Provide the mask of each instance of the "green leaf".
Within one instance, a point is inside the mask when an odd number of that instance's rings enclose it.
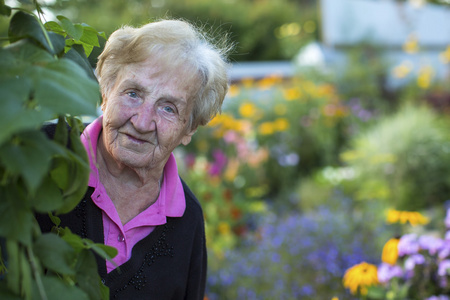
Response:
[[[72,153],[69,153],[72,160],[69,165],[71,177],[69,181],[69,186],[64,191],[64,206],[59,209],[56,213],[66,213],[70,211],[80,202],[86,191],[89,178],[90,169],[87,154],[85,149],[81,142],[80,137],[79,123],[77,123],[75,118],[72,117],[68,119],[69,124],[72,128],[69,136]]]
[[[35,93],[34,95],[42,110],[51,112],[58,115],[64,114],[81,115],[95,115],[96,111],[96,104],[100,98],[98,84],[94,81],[86,77],[85,71],[71,60],[65,59],[61,59],[43,66],[34,66],[28,70],[28,76],[34,80]]]
[[[21,39],[29,38],[35,40],[45,48],[49,53],[54,54],[58,54],[58,48],[53,47],[53,44],[49,44],[49,42],[46,37],[39,23],[36,18],[32,15],[19,11],[11,18],[8,34],[11,42],[17,41]]]
[[[84,31],[82,26],[78,24],[73,24],[69,19],[64,16],[58,14],[57,18],[61,23],[62,27],[67,34],[76,40],[80,40],[82,36]]]
[[[62,237],[62,239],[68,243],[77,253],[83,250],[83,249],[87,249],[87,248],[83,240],[80,236],[77,235],[72,233],[69,228],[65,227],[63,231],[64,233]]]
[[[1,0],[0,3],[0,15],[3,15],[9,17],[11,14],[11,7],[10,7],[6,5],[5,6],[4,0]]]
[[[79,255],[77,260],[76,271],[76,280],[80,288],[87,294],[88,294],[90,299],[102,299],[101,279],[98,273],[96,260],[94,255],[91,251],[87,250],[82,250]]]
[[[0,299],[5,300],[22,300],[24,299],[16,295],[11,291],[8,288],[5,280],[1,281],[0,282]]]
[[[5,237],[13,241],[19,241],[25,245],[31,245],[31,236],[33,224],[33,215],[28,207],[22,191],[18,189],[18,185],[14,185],[6,187],[0,187],[0,236]],[[10,225],[15,223],[15,226]]]
[[[65,45],[65,40],[63,36],[57,33],[53,32],[48,32],[48,35],[52,44],[54,48],[54,53],[58,55],[59,55],[62,53],[63,53]]]
[[[68,129],[66,121],[64,116],[60,115],[58,118],[58,122],[56,127],[55,134],[53,138],[53,140],[63,146],[67,146],[68,140]]]
[[[41,235],[36,241],[33,246],[33,250],[35,254],[40,260],[44,267],[61,274],[69,275],[73,275],[76,273],[72,267],[75,259],[75,253],[73,248],[66,242],[55,234],[51,233],[47,233]]]
[[[102,34],[98,32],[92,27],[88,25],[84,24],[82,24],[83,28],[84,28],[83,35],[80,40],[86,44],[98,47],[100,46],[98,39],[98,35],[99,35],[105,38]]]
[[[89,300],[89,297],[81,290],[78,287],[64,283],[62,280],[57,277],[53,276],[46,276],[42,278],[43,285],[49,300],[58,300],[62,299],[67,300]],[[36,291],[33,295],[33,300],[42,300],[39,295],[37,291],[37,287],[35,284],[34,289]]]
[[[51,114],[37,111],[31,108],[28,108],[26,104],[28,102],[32,92],[32,81],[28,78],[18,77],[20,78],[0,79],[0,93],[2,96],[2,100],[0,103],[0,126],[3,128],[0,132],[0,146],[15,133],[24,130],[37,128],[43,122],[51,117]]]
[[[46,30],[54,32],[63,36],[64,37],[67,35],[63,28],[62,28],[60,24],[54,21],[48,21],[50,22],[46,22],[44,25],[46,29]]]
[[[56,183],[52,179],[50,176],[46,176],[41,184],[38,189],[35,196],[32,201],[32,205],[36,211],[41,213],[45,213],[49,211],[53,211],[59,209],[64,204],[62,200],[62,194]]]
[[[382,287],[376,286],[370,286],[368,289],[368,291],[367,296],[372,299],[386,299],[386,292]]]
[[[72,169],[68,166],[72,163],[71,162],[61,157],[59,157],[54,159],[54,162],[55,166],[50,172],[50,174],[53,180],[64,193],[69,187],[71,181],[70,178],[71,173],[70,170]]]
[[[97,79],[93,71],[93,69],[88,60],[85,53],[85,50],[82,45],[76,44],[74,44],[71,48],[64,56],[66,58],[70,59],[76,63],[85,70],[86,74],[92,79],[96,81]]]
[[[102,244],[95,243],[87,239],[84,239],[85,243],[89,249],[91,249],[98,254],[98,255],[107,260],[110,260],[115,257],[118,253],[117,249],[113,247]]]
[[[13,240],[6,240],[6,246],[8,258],[8,266],[9,270],[7,280],[8,288],[15,294],[20,294],[20,274],[19,270],[20,266],[20,256],[22,255],[22,251],[20,251],[19,246],[17,242]]]
[[[56,154],[64,154],[62,147],[51,141],[41,131],[28,131],[17,135],[14,139],[0,147],[0,161],[7,169],[10,173],[20,175],[23,179],[30,193],[34,194],[49,169],[52,156]]]
[[[54,215],[53,214],[52,212],[48,212],[48,215],[53,224],[55,224],[55,226],[59,226],[61,222],[61,219],[58,217]]]

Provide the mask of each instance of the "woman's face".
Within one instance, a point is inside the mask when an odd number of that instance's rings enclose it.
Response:
[[[142,63],[129,65],[122,69],[118,76],[114,85],[104,100],[102,107],[103,111],[103,127],[102,138],[107,151],[117,163],[133,168],[146,168],[163,167],[173,150],[181,143],[185,145],[189,143],[194,132],[188,128],[189,120],[193,106],[193,96],[199,86],[195,76],[190,75],[184,68],[165,68],[152,61],[148,60]]]

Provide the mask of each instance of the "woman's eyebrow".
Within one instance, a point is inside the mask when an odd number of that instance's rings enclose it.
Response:
[[[133,88],[146,93],[148,92],[148,88],[147,90],[144,86],[133,80],[128,80],[124,80],[119,86],[121,91],[124,88]]]

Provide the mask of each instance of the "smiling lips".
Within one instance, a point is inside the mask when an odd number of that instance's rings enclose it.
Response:
[[[126,135],[129,140],[135,143],[140,144],[148,143],[153,144],[149,139],[145,139],[139,138],[133,135],[126,133],[124,133],[122,134]]]

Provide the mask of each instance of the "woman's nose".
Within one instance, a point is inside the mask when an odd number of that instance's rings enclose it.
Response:
[[[138,108],[136,112],[131,119],[131,122],[137,131],[143,133],[147,132],[154,131],[156,130],[157,120],[157,115],[155,109],[149,105],[143,105]]]

